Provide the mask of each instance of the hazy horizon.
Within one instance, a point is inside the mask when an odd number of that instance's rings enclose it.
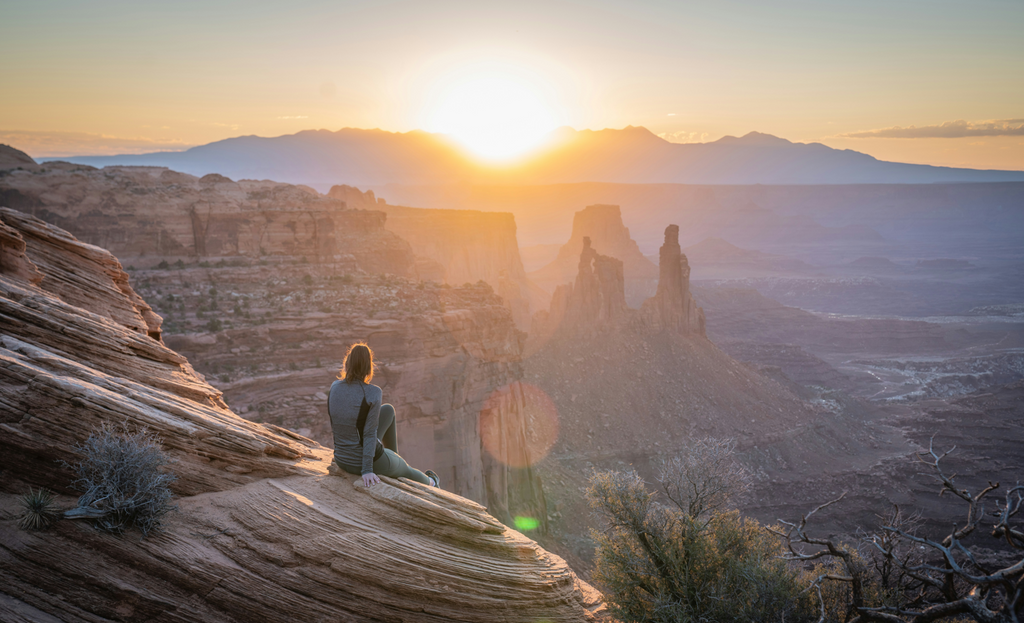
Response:
[[[285,8],[263,3],[178,3],[174,8],[107,1],[84,6],[69,3],[8,5],[0,29],[0,49],[9,61],[0,71],[7,93],[0,105],[0,139],[36,157],[141,153],[182,149],[236,136],[279,136],[310,128],[363,127],[402,133],[416,129],[454,135],[486,158],[521,153],[556,126],[595,129],[642,126],[672,143],[702,143],[753,131],[865,153],[885,161],[983,169],[1024,170],[1024,81],[1015,78],[1024,59],[1024,4],[1002,0],[975,3],[929,2],[839,4],[662,2],[485,6],[454,2],[424,6],[403,1],[385,6],[305,1]]]

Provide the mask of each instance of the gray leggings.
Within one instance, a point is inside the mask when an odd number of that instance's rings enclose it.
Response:
[[[397,427],[395,410],[391,404],[382,404],[379,411],[378,428],[378,436],[385,448],[383,455],[374,461],[373,468],[375,474],[395,478],[407,478],[426,485],[430,485],[430,479],[423,472],[411,467],[407,463],[397,452]]]

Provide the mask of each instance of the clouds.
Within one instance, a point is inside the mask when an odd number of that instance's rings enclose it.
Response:
[[[707,137],[709,136],[707,132],[703,133],[680,131],[668,132],[658,134],[659,137],[671,143],[699,143],[706,142]]]
[[[897,126],[879,129],[839,134],[834,138],[954,138],[1004,136],[1024,136],[1024,119],[1007,119],[976,122],[960,120],[946,122],[936,125],[918,127],[914,126],[904,127]]]
[[[154,139],[146,137],[118,137],[106,135],[77,132],[0,130],[0,143],[10,145],[36,158],[45,157],[64,157],[84,155],[102,155],[135,154],[159,151],[181,151],[193,146],[177,139]]]

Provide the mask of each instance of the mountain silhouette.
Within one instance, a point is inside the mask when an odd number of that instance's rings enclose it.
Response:
[[[518,164],[500,167],[479,163],[447,136],[420,131],[397,133],[374,129],[309,130],[277,137],[241,136],[181,151],[135,155],[71,157],[59,159],[94,166],[121,165],[163,166],[198,176],[216,172],[234,179],[267,179],[318,186],[343,183],[363,187],[391,184],[449,184],[456,183],[543,184],[589,182],[717,184],[833,184],[1024,181],[1024,171],[977,170],[886,162],[856,151],[834,149],[819,143],[798,143],[755,131],[740,137],[727,136],[710,143],[672,144],[642,127],[629,126],[623,129],[580,130],[564,127],[550,133],[543,147]]]

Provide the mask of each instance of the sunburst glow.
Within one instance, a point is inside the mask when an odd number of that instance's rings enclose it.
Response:
[[[539,146],[547,134],[557,127],[559,119],[545,98],[541,88],[518,76],[499,72],[486,72],[462,77],[443,87],[427,116],[431,130],[449,135],[482,158],[495,161],[509,160]]]

